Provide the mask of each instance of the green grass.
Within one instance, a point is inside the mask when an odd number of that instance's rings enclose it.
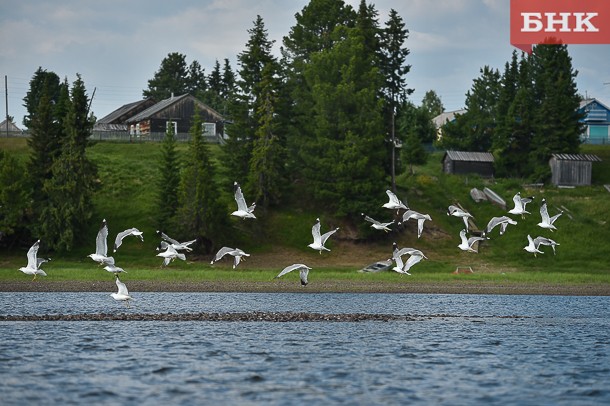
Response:
[[[410,278],[390,272],[378,274],[359,274],[356,269],[334,261],[335,242],[331,241],[331,252],[326,255],[328,265],[313,269],[309,279],[339,280],[394,281],[403,283],[469,281],[473,283],[499,282],[506,283],[610,283],[610,259],[606,249],[610,236],[609,214],[610,210],[610,195],[602,186],[610,182],[610,146],[583,146],[582,152],[599,155],[603,161],[593,164],[593,186],[565,189],[546,186],[540,189],[527,189],[524,185],[528,182],[518,179],[484,179],[477,176],[454,176],[441,173],[441,153],[433,153],[425,165],[415,167],[415,174],[402,173],[397,180],[399,193],[414,210],[431,214],[433,222],[426,222],[424,234],[418,241],[413,222],[400,234],[383,235],[366,244],[358,243],[351,249],[362,250],[386,248],[389,257],[392,242],[421,249],[430,259],[415,266]],[[98,164],[100,188],[94,199],[94,211],[91,223],[74,251],[66,255],[54,255],[52,262],[44,265],[49,275],[45,280],[108,280],[109,274],[99,268],[86,256],[93,251],[95,238],[101,219],[106,218],[109,224],[111,237],[128,227],[137,227],[144,232],[144,244],[134,238],[127,238],[116,255],[117,263],[127,270],[130,279],[149,279],[189,281],[234,280],[270,281],[285,264],[272,264],[262,269],[251,268],[246,263],[235,271],[226,264],[210,266],[208,257],[198,258],[189,255],[190,264],[178,260],[165,269],[158,268],[162,260],[154,255],[158,241],[154,228],[156,183],[159,178],[160,143],[127,143],[97,142],[89,150],[89,157]],[[234,221],[233,241],[226,241],[226,245],[234,244],[254,255],[262,256],[279,246],[291,252],[310,254],[311,227],[317,216],[321,218],[324,230],[337,226],[347,226],[330,214],[294,202],[277,211],[259,212],[256,222]],[[457,249],[462,221],[445,215],[448,204],[459,202],[474,215],[478,227],[483,228],[491,217],[505,214],[504,210],[488,202],[474,203],[469,194],[472,187],[489,187],[505,199],[508,206],[512,208],[512,196],[518,191],[535,197],[535,202],[527,207],[533,213],[524,219],[516,218],[518,225],[510,227],[502,237],[494,230],[490,239],[482,244],[479,254],[464,253]],[[16,269],[25,264],[26,247],[19,247],[9,252],[0,252],[0,281],[28,279]],[[555,257],[549,247],[545,247],[545,254],[535,257],[523,251],[528,233],[534,237],[542,235],[560,242]],[[539,203],[544,197],[548,201],[550,214],[567,209],[556,223],[558,230],[551,233],[537,227]],[[0,147],[26,163],[29,152],[25,139],[0,139]],[[227,184],[220,197],[226,202],[228,211],[232,208],[232,180],[224,179]],[[458,266],[473,266],[476,274],[464,276],[450,273]],[[218,165],[221,159],[218,146],[210,146]],[[185,153],[187,144],[178,144],[179,153]],[[285,278],[299,278],[296,273]],[[379,197],[381,205],[386,195]]]

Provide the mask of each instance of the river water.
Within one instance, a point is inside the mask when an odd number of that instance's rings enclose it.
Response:
[[[129,309],[103,293],[0,293],[0,315],[135,313],[139,314],[215,312],[288,312],[393,314],[414,316],[413,321],[309,322],[124,321],[0,321],[0,405],[66,404],[151,405],[166,404],[289,405],[312,404],[371,405],[413,404],[592,405],[610,404],[610,297],[486,295],[213,293],[135,293],[136,298]]]

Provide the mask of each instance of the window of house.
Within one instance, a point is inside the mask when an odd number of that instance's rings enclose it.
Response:
[[[177,126],[177,122],[173,121],[167,121],[166,124],[166,133],[169,133],[171,127],[169,126],[173,126],[173,134],[177,134],[178,132]]]
[[[202,128],[204,137],[205,136],[214,136],[216,133],[216,123],[209,123],[205,122],[207,123],[203,123],[203,128]]]

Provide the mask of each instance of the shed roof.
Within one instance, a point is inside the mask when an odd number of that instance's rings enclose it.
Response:
[[[494,162],[494,158],[492,153],[486,152],[478,152],[456,151],[446,151],[443,157],[443,161],[447,155],[451,160],[456,161],[479,162]]]
[[[602,160],[597,155],[589,154],[552,154],[552,157],[558,160],[569,161],[582,161],[597,162],[601,162]]]

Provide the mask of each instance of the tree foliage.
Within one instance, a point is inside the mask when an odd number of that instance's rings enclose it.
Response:
[[[176,149],[176,141],[174,131],[174,126],[170,124],[166,133],[161,149],[161,154],[159,166],[159,170],[160,176],[158,185],[157,206],[157,228],[161,230],[165,230],[169,227],[178,207],[178,191],[180,183],[180,171],[179,158]]]

